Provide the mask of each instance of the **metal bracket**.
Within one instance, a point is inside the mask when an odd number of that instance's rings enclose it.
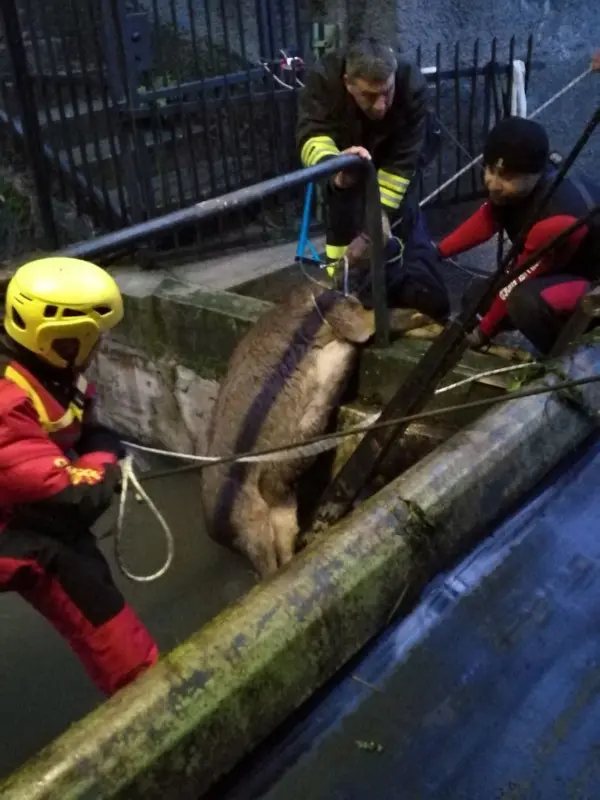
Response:
[[[126,14],[123,19],[123,39],[128,69],[138,77],[140,73],[149,71],[153,65],[153,57],[151,43],[151,27],[148,13],[144,12]]]
[[[151,70],[153,63],[151,41],[151,27],[148,13],[144,12],[126,13],[123,0],[102,0],[104,47],[109,87],[115,100],[127,99],[137,105],[137,91],[142,73]]]

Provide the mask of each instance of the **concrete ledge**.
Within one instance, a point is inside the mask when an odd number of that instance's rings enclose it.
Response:
[[[150,275],[120,278],[120,283],[125,302],[125,318],[117,330],[115,340],[142,349],[151,359],[172,358],[181,366],[192,370],[203,379],[218,380],[224,375],[232,352],[237,343],[259,316],[272,306],[268,302],[228,292],[213,292],[189,288],[173,280],[160,279]],[[431,344],[404,337],[385,350],[366,348],[361,359],[358,392],[361,401],[376,405],[388,402],[400,383]],[[502,394],[511,383],[513,377],[502,375],[473,383],[437,398],[432,405],[449,405],[467,400]],[[497,357],[469,351],[448,377],[450,383],[483,371],[506,365],[505,361]],[[459,424],[476,416],[473,412],[455,422]]]
[[[435,526],[436,546],[440,560],[445,562],[471,546],[481,529],[536,485],[551,469],[580,445],[598,427],[598,420],[572,402],[551,393],[508,402],[479,418],[475,424],[460,430],[393,483],[399,495],[413,507],[418,507],[425,518]],[[557,363],[562,380],[575,379],[600,373],[600,344],[592,343],[581,347],[571,355]],[[597,414],[600,409],[600,382],[580,386],[573,392],[583,399],[586,407]],[[530,385],[550,385],[557,381],[557,377],[548,377]]]
[[[269,308],[270,304],[251,298],[244,298],[228,292],[213,292],[189,288],[165,279],[156,287],[149,286],[149,292],[140,291],[141,283],[134,284],[130,287],[122,286],[125,308],[125,318],[115,333],[115,339],[143,350],[152,358],[173,357],[183,366],[193,370],[203,378],[216,380],[225,373],[227,362],[236,344],[258,317]]]
[[[264,738],[382,628],[402,597],[421,590],[430,575],[445,566],[480,536],[482,527],[505,511],[594,430],[597,421],[572,404],[548,394],[510,402],[490,412],[388,486],[299,555],[290,568],[255,589],[163,660],[157,667],[72,728],[0,787],[2,800],[26,800],[125,797],[196,799],[217,779]],[[573,378],[600,372],[600,345],[583,348],[560,367]],[[600,384],[590,384],[579,390],[589,408],[600,410]]]

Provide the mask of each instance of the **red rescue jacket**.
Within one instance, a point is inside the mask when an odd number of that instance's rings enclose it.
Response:
[[[116,456],[108,452],[95,452],[70,460],[67,454],[79,441],[89,406],[93,399],[93,388],[82,375],[70,393],[71,399],[66,409],[35,376],[19,363],[11,361],[0,381],[0,531],[14,517],[24,516],[30,525],[32,520],[46,521],[60,530],[74,532],[73,526],[88,528],[109,507],[121,475]]]
[[[486,336],[493,337],[508,314],[507,299],[516,286],[528,279],[559,272],[569,274],[588,280],[595,280],[599,277],[600,253],[600,228],[594,223],[574,231],[563,245],[549,251],[517,278],[502,289],[481,321],[479,327]],[[556,175],[555,169],[550,167],[532,194],[522,200],[503,206],[493,206],[488,200],[475,213],[440,243],[438,249],[443,259],[459,254],[487,241],[504,228],[512,242],[516,239],[523,222],[547,191]],[[600,202],[600,186],[593,183],[584,176],[574,176],[563,180],[541,212],[536,223],[528,230],[523,249],[515,264],[517,270],[529,258],[589,211],[595,202]]]

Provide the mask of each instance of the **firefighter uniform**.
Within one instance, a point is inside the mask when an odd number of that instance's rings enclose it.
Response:
[[[397,67],[394,101],[382,120],[370,120],[358,107],[344,84],[345,53],[333,53],[324,57],[308,74],[305,87],[300,93],[296,139],[298,151],[303,166],[310,167],[352,146],[362,146],[368,150],[377,169],[381,204],[392,222],[402,219],[396,231],[404,246],[403,259],[394,258],[396,253],[390,252],[390,268],[386,270],[390,305],[410,305],[403,296],[416,284],[420,287],[420,310],[440,319],[446,318],[449,308],[447,289],[437,270],[439,257],[431,242],[418,206],[417,186],[414,177],[425,156],[431,120],[427,107],[427,86],[419,68],[402,60]],[[364,189],[360,184],[348,189],[338,190],[328,181],[326,188],[328,225],[326,236],[326,255],[329,261],[337,261],[343,256],[352,240],[364,229]]]
[[[17,270],[7,290],[4,330],[0,338],[3,376],[0,380],[0,591],[16,591],[44,616],[67,641],[98,688],[109,696],[158,661],[158,650],[146,629],[123,599],[90,528],[109,507],[120,484],[119,459],[125,455],[118,435],[93,420],[94,390],[82,373],[103,332],[117,324],[123,316],[122,298],[111,275],[89,263],[72,259],[52,258],[35,261]]]

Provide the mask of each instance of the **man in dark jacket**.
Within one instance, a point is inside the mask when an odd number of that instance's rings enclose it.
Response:
[[[552,249],[501,291],[483,315],[469,339],[471,347],[481,348],[502,330],[515,328],[525,335],[541,353],[548,353],[580,298],[600,276],[600,228],[596,222],[575,231],[562,246]],[[484,180],[490,198],[474,214],[439,244],[439,252],[444,259],[466,251],[504,231],[513,242],[524,223],[555,179],[556,171],[549,158],[549,142],[545,129],[535,121],[518,117],[509,117],[498,123],[488,136],[483,152]],[[528,258],[600,203],[600,186],[572,170],[556,190],[526,234],[523,250],[515,264],[515,270]]]
[[[303,166],[311,166],[342,153],[354,153],[373,160],[377,168],[386,247],[388,298],[389,305],[413,307],[443,321],[450,310],[446,287],[437,270],[438,256],[431,242],[419,210],[415,177],[423,158],[428,129],[427,86],[418,68],[404,61],[398,61],[392,49],[373,39],[364,39],[351,46],[347,52],[327,55],[308,75],[305,89],[300,93],[297,144]],[[347,254],[350,265],[364,259],[369,241],[364,230],[364,185],[355,171],[338,173],[327,183],[328,227],[326,237],[326,257],[333,265]],[[363,302],[370,303],[370,285],[363,284],[360,295]],[[398,238],[391,236],[390,225],[399,220]]]

